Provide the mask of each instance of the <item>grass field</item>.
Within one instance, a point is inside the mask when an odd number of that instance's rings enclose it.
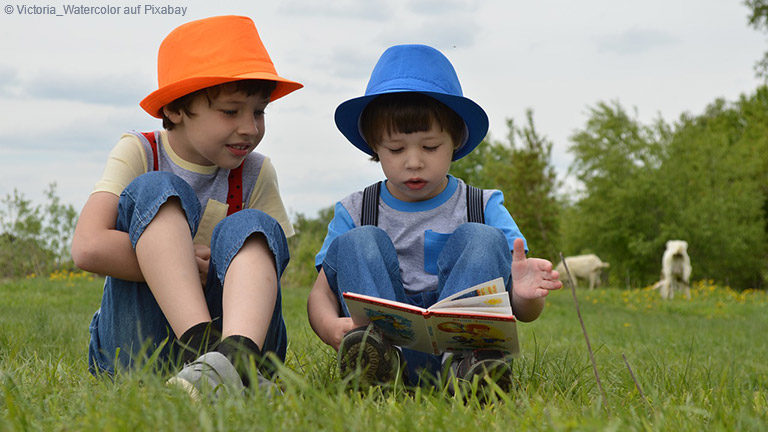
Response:
[[[115,380],[93,378],[86,370],[87,325],[101,298],[101,281],[79,274],[60,274],[0,284],[0,431],[29,430],[263,430],[434,431],[585,430],[768,431],[768,297],[765,292],[737,293],[702,281],[694,286],[692,299],[661,300],[656,291],[607,289],[578,292],[580,308],[589,335],[606,400],[598,388],[570,290],[553,293],[540,320],[519,326],[522,356],[515,362],[515,374],[521,385],[509,394],[497,394],[484,402],[475,397],[450,397],[446,392],[427,388],[346,390],[335,371],[335,353],[316,339],[306,320],[305,301],[309,288],[284,287],[284,311],[290,339],[283,379],[285,395],[269,400],[259,393],[224,397],[213,402],[194,402],[177,389],[164,386],[164,378],[142,370],[118,376]]]

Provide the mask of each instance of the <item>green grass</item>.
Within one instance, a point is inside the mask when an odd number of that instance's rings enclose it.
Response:
[[[221,398],[214,403],[191,401],[182,391],[164,386],[164,378],[143,370],[120,375],[113,380],[93,378],[87,370],[88,323],[101,298],[101,281],[75,275],[61,274],[0,284],[0,430],[328,430],[371,431],[618,430],[718,430],[759,431],[768,429],[768,296],[763,292],[738,293],[706,283],[696,284],[692,299],[661,300],[656,291],[607,289],[578,292],[581,311],[592,345],[606,400],[602,402],[570,291],[553,292],[543,315],[537,322],[519,325],[522,356],[514,365],[520,387],[508,394],[494,394],[486,403],[471,395],[465,400],[434,389],[372,388],[358,391],[345,389],[335,369],[335,354],[314,336],[306,320],[305,304],[308,288],[284,287],[284,310],[290,341],[284,376],[285,395],[268,401],[259,393]],[[643,392],[642,397],[622,356],[626,357]]]

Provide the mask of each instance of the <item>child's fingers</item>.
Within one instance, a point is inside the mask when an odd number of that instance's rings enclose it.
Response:
[[[522,261],[527,257],[525,256],[524,241],[520,238],[515,238],[513,245],[513,261]]]
[[[211,253],[211,251],[209,247],[202,245],[195,244],[194,246],[194,250],[196,257],[206,260],[210,259]]]
[[[545,280],[541,285],[541,287],[547,290],[556,290],[561,288],[562,287],[562,283],[561,282],[557,280],[553,280],[549,281]]]
[[[202,272],[204,271],[207,272],[210,263],[209,259],[199,258],[201,257],[196,257],[196,261],[198,268],[199,271]]]

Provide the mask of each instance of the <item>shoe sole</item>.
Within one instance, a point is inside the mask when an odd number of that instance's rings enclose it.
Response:
[[[194,385],[188,381],[182,378],[176,377],[172,377],[166,381],[166,385],[183,389],[188,393],[193,400],[198,401],[201,399],[200,393],[198,389],[194,387]]]
[[[339,369],[342,376],[346,377],[351,375],[360,369],[360,379],[366,383],[387,382],[391,381],[395,378],[396,366],[393,367],[398,358],[390,352],[395,348],[389,348],[373,334],[369,332],[359,332],[345,337],[340,348],[341,355],[339,361]]]
[[[507,391],[511,389],[513,385],[512,371],[510,365],[506,362],[499,360],[489,361],[488,360],[478,362],[469,368],[463,378],[471,383],[476,375],[478,377],[480,385],[486,385],[484,378],[486,375],[503,390]]]

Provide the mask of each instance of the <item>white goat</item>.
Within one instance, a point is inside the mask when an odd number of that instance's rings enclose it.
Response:
[[[666,249],[663,255],[662,262],[661,280],[654,285],[654,288],[659,288],[661,297],[665,299],[670,299],[674,297],[675,292],[682,291],[686,297],[690,299],[690,276],[692,269],[689,256],[687,250],[688,245],[686,241],[680,240],[670,240],[666,242]]]
[[[600,282],[601,273],[604,268],[608,268],[610,264],[606,262],[602,262],[598,256],[594,254],[582,255],[567,257],[565,259],[568,269],[575,280],[582,279],[589,281],[589,290],[594,289]],[[555,268],[560,274],[560,280],[567,280],[568,276],[562,261]]]

